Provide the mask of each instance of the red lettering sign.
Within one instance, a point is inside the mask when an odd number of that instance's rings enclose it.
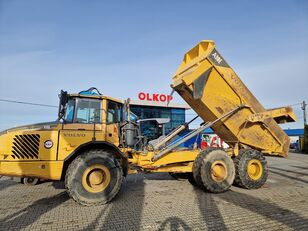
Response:
[[[169,102],[174,98],[170,95],[162,94],[152,94],[148,93],[140,92],[138,95],[139,100],[145,101],[162,102]]]
[[[150,99],[150,94],[148,93],[147,92],[147,96],[146,100],[148,101],[152,101],[151,97]]]
[[[161,94],[159,98],[161,102],[165,102],[167,98],[166,95]]]
[[[153,94],[153,101],[159,101],[159,99],[158,98],[159,94]]]
[[[145,93],[141,92],[138,94],[138,98],[141,100],[145,100],[146,96]]]

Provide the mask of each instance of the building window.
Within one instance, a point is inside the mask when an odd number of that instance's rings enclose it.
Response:
[[[170,118],[170,122],[166,124],[165,123],[165,128],[166,134],[170,133],[173,129],[182,124],[185,123],[185,109],[179,108],[175,108],[155,107],[143,106],[131,105],[130,110],[140,118],[138,119],[159,118]]]

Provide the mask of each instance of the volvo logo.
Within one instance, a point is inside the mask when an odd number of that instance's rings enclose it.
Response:
[[[52,140],[47,140],[44,142],[44,146],[46,149],[50,149],[53,145],[53,144]]]

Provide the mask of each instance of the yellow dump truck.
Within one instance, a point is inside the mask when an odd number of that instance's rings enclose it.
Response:
[[[5,130],[0,133],[0,175],[23,177],[29,183],[34,182],[38,179],[64,180],[68,193],[74,200],[83,205],[93,205],[106,203],[112,200],[120,190],[123,178],[128,174],[139,172],[164,172],[186,175],[190,180],[209,192],[220,193],[229,189],[233,183],[248,189],[261,187],[267,181],[267,162],[262,154],[287,156],[289,145],[289,139],[277,123],[295,121],[296,117],[290,107],[266,110],[262,106],[238,77],[216,49],[213,41],[203,41],[185,54],[182,63],[176,72],[171,86],[197,113],[205,121],[200,126],[180,139],[175,139],[176,135],[188,127],[188,123],[180,126],[168,135],[154,142],[148,142],[140,131],[140,122],[130,119],[129,99],[124,102],[115,98],[104,96],[94,89],[72,95],[61,90],[58,117],[56,122],[36,124]],[[183,143],[210,127],[231,147],[225,150],[218,148],[209,148],[201,151],[198,147],[191,150],[178,147]]]

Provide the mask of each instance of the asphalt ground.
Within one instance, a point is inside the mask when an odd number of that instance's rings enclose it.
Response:
[[[253,190],[246,190],[232,186],[230,191],[220,194],[212,194],[204,192],[187,181],[179,181],[174,179],[167,174],[141,174],[128,176],[124,181],[120,192],[113,201],[104,206],[84,207],[79,205],[69,198],[65,191],[63,182],[44,182],[34,186],[26,186],[7,177],[1,177],[0,182],[0,230],[94,230],[220,230],[308,230],[308,155],[291,153],[287,159],[283,158],[267,157],[269,164],[269,177],[267,182],[261,189]]]

